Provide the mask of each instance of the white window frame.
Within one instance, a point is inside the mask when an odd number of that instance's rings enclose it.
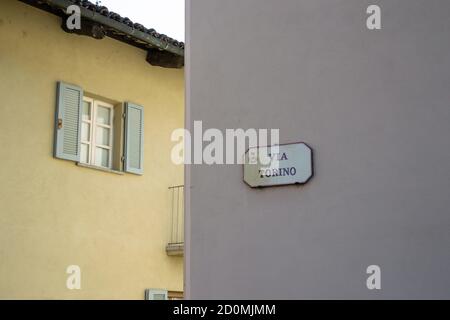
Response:
[[[145,300],[155,300],[154,297],[156,295],[164,295],[165,299],[162,300],[168,300],[168,290],[162,289],[146,289],[145,292]],[[159,298],[158,300],[160,300]]]
[[[82,163],[103,168],[111,169],[112,167],[113,148],[114,144],[113,140],[114,120],[114,107],[112,104],[99,100],[94,99],[87,97],[83,97],[83,101],[90,104],[90,119],[86,120],[82,119],[82,122],[89,124],[90,131],[89,132],[89,141],[85,141],[81,140],[79,144],[84,144],[88,145],[88,162],[79,161]],[[101,127],[109,129],[109,140],[110,144],[109,146],[101,145],[96,143],[96,131],[97,127]],[[108,166],[106,167],[100,165],[96,165],[95,159],[96,147],[108,150]],[[97,110],[99,106],[104,107],[110,109],[110,114],[109,125],[97,123]]]

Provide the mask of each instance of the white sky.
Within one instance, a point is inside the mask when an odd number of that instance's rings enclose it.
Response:
[[[180,41],[185,41],[185,4],[184,0],[101,0],[99,4],[106,6],[111,11],[113,11],[119,14],[123,17],[128,17],[133,21],[141,24],[148,28],[153,28],[159,33],[161,33]],[[89,0],[95,4],[96,0]]]

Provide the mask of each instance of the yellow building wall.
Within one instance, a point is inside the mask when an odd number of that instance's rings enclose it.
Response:
[[[143,299],[145,288],[160,288],[179,291],[183,290],[183,261],[181,257],[168,257],[164,249],[168,239],[170,209],[169,186],[183,183],[183,168],[170,162],[170,134],[175,128],[184,127],[184,71],[150,66],[145,60],[146,52],[109,38],[99,40],[65,33],[60,28],[61,18],[14,0],[2,0],[0,4],[0,213],[0,299]],[[56,84],[59,80],[81,86],[86,91],[116,101],[130,101],[143,105],[145,110],[144,176],[128,174],[120,175],[78,166],[73,162],[56,159],[52,157],[56,88]],[[81,290],[69,290],[66,286],[68,265],[79,265],[81,269]]]

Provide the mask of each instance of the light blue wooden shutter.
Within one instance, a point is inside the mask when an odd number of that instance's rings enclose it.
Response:
[[[143,107],[138,105],[127,102],[125,105],[125,140],[124,157],[125,161],[124,166],[126,172],[143,175],[143,161],[144,125],[144,112]]]
[[[54,156],[57,158],[79,162],[80,156],[81,115],[83,98],[83,90],[79,87],[61,82],[58,82],[57,87],[57,99],[55,123]]]

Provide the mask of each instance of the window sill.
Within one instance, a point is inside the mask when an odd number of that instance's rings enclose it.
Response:
[[[124,172],[115,170],[102,167],[86,164],[78,162],[77,161],[76,165],[81,167],[93,169],[101,171],[115,174],[119,175],[123,175],[125,174]]]

